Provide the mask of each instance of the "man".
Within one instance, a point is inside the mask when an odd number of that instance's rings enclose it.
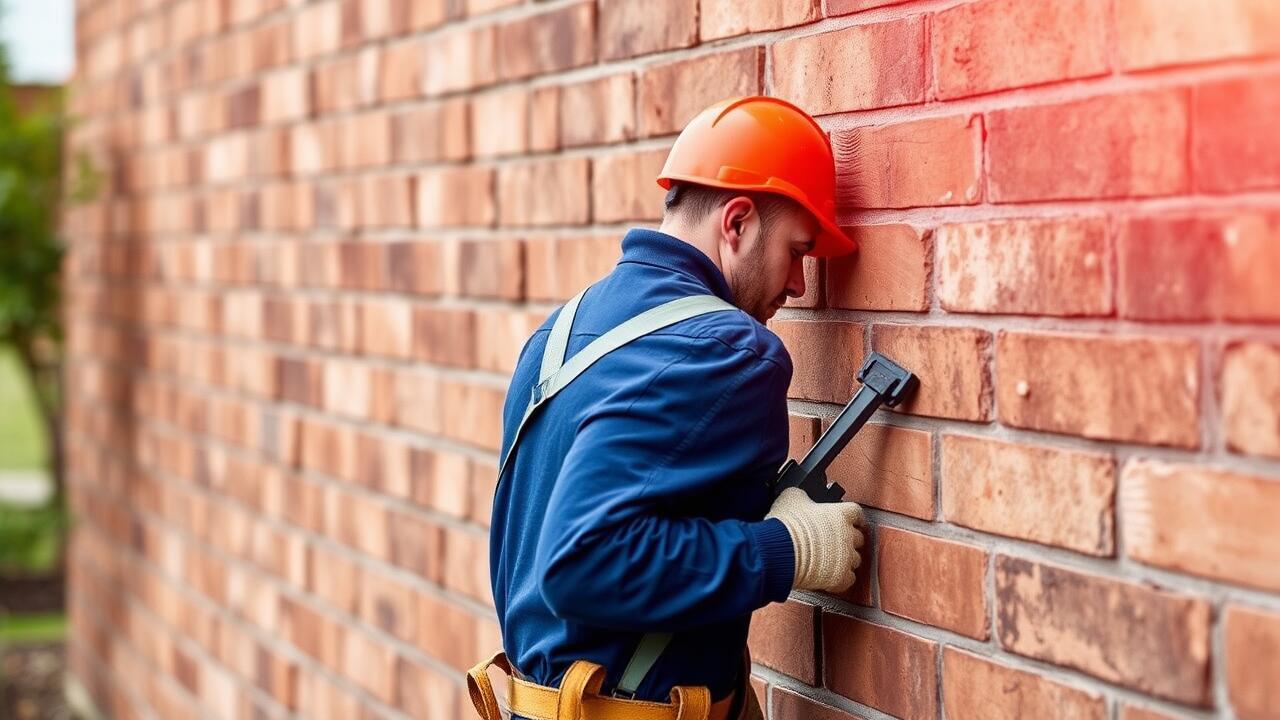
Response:
[[[861,511],[855,503],[817,504],[793,487],[774,500],[769,484],[786,458],[788,439],[786,392],[793,369],[783,343],[763,325],[787,299],[804,294],[803,256],[845,254],[855,247],[834,222],[834,161],[827,136],[805,112],[776,98],[750,97],[717,103],[694,119],[675,142],[658,183],[668,190],[665,217],[658,231],[635,229],[626,234],[617,268],[550,317],[526,344],[514,373],[504,413],[504,451],[491,528],[491,577],[505,650],[470,673],[471,697],[482,717],[497,720],[498,710],[486,670],[492,663],[509,672],[513,716],[575,720],[608,717],[696,720],[761,717],[744,660],[750,616],[756,608],[786,599],[792,589],[842,591],[852,584],[859,558]]]

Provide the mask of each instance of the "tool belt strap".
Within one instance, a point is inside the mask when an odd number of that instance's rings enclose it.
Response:
[[[472,702],[482,720],[503,720],[488,670],[494,665],[507,675],[509,710],[514,714],[534,720],[722,720],[727,717],[734,696],[712,704],[707,687],[678,686],[672,689],[669,703],[619,699],[600,694],[605,675],[604,668],[597,664],[581,660],[574,662],[566,673],[559,689],[537,685],[516,677],[504,652],[497,652],[489,659],[476,665],[468,672],[468,688]]]

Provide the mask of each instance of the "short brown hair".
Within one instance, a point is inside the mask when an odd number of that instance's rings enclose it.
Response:
[[[729,189],[724,189],[689,183],[674,182],[668,191],[664,203],[666,216],[681,215],[686,220],[692,222],[700,221],[719,209],[735,197],[744,196],[749,198],[754,202],[760,217],[762,234],[768,235],[773,223],[786,211],[800,206],[785,196],[764,192],[751,192]]]

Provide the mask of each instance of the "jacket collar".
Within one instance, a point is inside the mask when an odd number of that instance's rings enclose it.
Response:
[[[720,269],[701,250],[678,238],[658,231],[641,228],[633,228],[627,232],[622,241],[622,255],[618,264],[629,262],[648,265],[680,274],[691,278],[725,301],[733,303],[731,291]]]

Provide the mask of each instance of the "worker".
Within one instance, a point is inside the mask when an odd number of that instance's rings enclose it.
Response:
[[[471,670],[468,682],[472,700],[484,720],[501,718],[489,667],[505,671],[512,716],[534,720],[743,720],[763,716],[752,688],[746,643],[752,611],[785,600],[793,589],[843,591],[852,584],[862,542],[862,510],[854,503],[815,503],[801,490],[789,487],[775,501],[770,485],[789,450],[786,396],[793,364],[781,340],[764,325],[787,299],[805,294],[804,256],[834,256],[855,250],[854,242],[835,224],[834,159],[827,135],[805,111],[779,99],[757,96],[719,102],[693,118],[674,143],[657,183],[667,191],[660,229],[632,229],[623,237],[621,258],[612,271],[550,316],[523,346],[505,403],[503,447],[489,538],[492,587],[504,650]]]

